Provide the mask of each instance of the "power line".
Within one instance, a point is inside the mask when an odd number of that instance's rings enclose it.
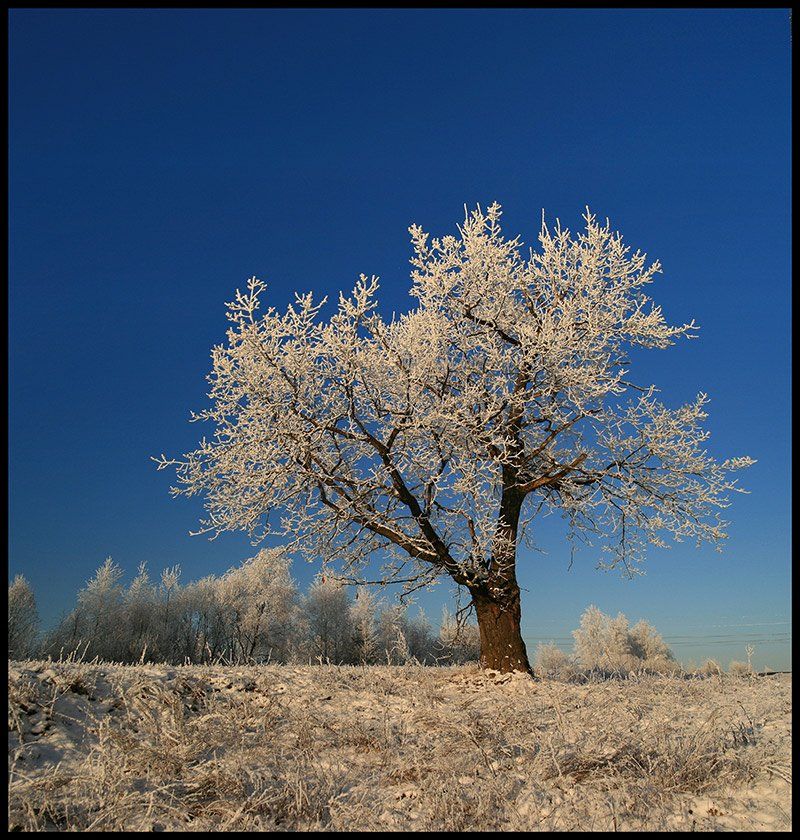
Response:
[[[744,636],[735,638],[715,637],[692,637],[669,639],[664,640],[669,646],[683,646],[690,645],[701,646],[705,645],[732,646],[749,643],[762,645],[767,644],[789,644],[791,640],[791,634],[783,635],[761,636]],[[525,641],[540,642],[551,642],[557,644],[570,644],[574,642],[573,637],[556,637],[544,635],[536,635],[524,634]]]
[[[739,633],[711,634],[685,634],[663,635],[662,638],[666,641],[673,641],[727,639],[745,639],[762,638],[791,637],[791,631],[785,631],[770,633],[765,633],[761,631],[755,634]],[[544,631],[536,631],[529,628],[522,628],[523,633],[531,636],[540,637],[546,637],[556,640],[570,640],[574,638],[572,635],[564,635],[554,636]]]
[[[736,635],[730,634],[708,635],[662,636],[665,642],[685,643],[707,641],[750,641],[771,639],[784,640],[791,640],[792,633],[785,633],[748,635]],[[546,638],[555,641],[574,641],[574,636],[555,636],[545,633],[536,633],[524,630],[522,634],[532,638]]]

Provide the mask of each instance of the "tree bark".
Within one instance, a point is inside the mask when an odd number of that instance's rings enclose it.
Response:
[[[481,647],[480,660],[482,667],[505,673],[517,671],[533,674],[527,655],[526,647],[521,635],[520,620],[521,616],[519,588],[515,586],[512,590],[499,597],[493,595],[484,588],[471,593],[477,616]]]

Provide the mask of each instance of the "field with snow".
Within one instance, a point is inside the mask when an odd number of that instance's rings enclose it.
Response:
[[[658,677],[573,684],[480,672],[476,667],[192,666],[131,666],[9,661],[10,830],[183,830],[788,830],[791,826],[791,676],[679,678]]]

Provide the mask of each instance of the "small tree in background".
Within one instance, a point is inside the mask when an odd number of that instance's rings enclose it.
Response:
[[[263,661],[267,660],[286,661],[293,646],[292,634],[296,616],[298,594],[290,573],[290,561],[284,552],[274,549],[264,549],[240,567],[233,568],[224,575],[217,586],[229,623],[229,634],[232,644],[230,652],[232,660],[239,662]],[[320,610],[318,591],[313,605]]]
[[[180,582],[181,570],[179,564],[162,570],[160,582],[155,591],[156,596],[155,641],[161,661],[174,662],[176,657],[182,626],[181,586]]]
[[[122,569],[109,556],[78,594],[78,603],[73,625],[78,645],[89,645],[86,649],[89,658],[98,657],[109,662],[124,658],[124,645],[121,638],[126,628],[120,624],[120,618],[123,613],[124,591],[120,583],[122,576]]]
[[[77,595],[77,604],[73,610],[61,619],[56,627],[47,634],[42,645],[42,653],[53,656],[79,654],[90,659],[97,657],[106,661],[127,661],[135,654],[141,657],[141,649],[134,651],[128,609],[130,602],[121,583],[122,571],[109,556]],[[140,567],[138,588],[144,586],[145,571]],[[138,646],[139,637],[134,647]]]
[[[35,653],[39,622],[38,612],[34,595],[27,580],[21,575],[17,575],[8,588],[8,659],[26,659]]]
[[[265,285],[254,277],[229,305],[227,344],[212,349],[211,406],[194,417],[214,424],[214,434],[179,460],[159,458],[159,468],[177,467],[177,494],[204,495],[209,516],[201,525],[201,534],[243,529],[257,540],[273,533],[309,559],[338,557],[352,580],[379,549],[388,560],[384,581],[405,579],[410,589],[446,576],[468,590],[479,623],[482,664],[501,671],[531,670],[520,630],[520,590],[517,581],[518,546],[537,515],[554,510],[567,520],[573,536],[605,546],[605,567],[635,573],[648,545],[665,546],[668,538],[718,544],[727,536],[719,513],[736,487],[729,472],[753,463],[746,457],[717,462],[705,449],[706,394],[674,410],[656,399],[654,387],[631,382],[629,352],[636,348],[664,349],[697,330],[693,322],[671,327],[645,290],[661,269],[587,211],[582,233],[542,224],[538,250],[523,255],[519,238],[507,239],[501,234],[499,204],[469,212],[456,235],[430,240],[419,226],[411,226],[414,309],[388,321],[377,314],[377,279],[361,276],[350,297],[340,296],[337,312],[326,322],[309,293],[281,314],[271,307],[259,315]]]
[[[155,592],[147,571],[146,563],[140,563],[138,572],[125,592],[124,599],[124,617],[126,636],[123,646],[125,650],[125,657],[126,661],[139,658],[143,661],[147,661],[147,651],[148,645],[152,647],[152,640],[155,599]],[[153,650],[150,654],[152,659]]]
[[[459,620],[450,614],[446,606],[443,610],[439,634],[438,647],[444,659],[454,664],[462,664],[479,661],[481,649],[480,635],[479,628],[474,624]]]
[[[313,582],[303,603],[303,607],[308,625],[308,657],[315,659],[319,657],[334,664],[341,664],[352,660],[353,622],[350,603],[346,589],[340,582],[330,577],[319,574]]]
[[[376,616],[378,605],[376,597],[368,589],[362,588],[357,591],[355,600],[351,608],[351,614],[353,626],[353,651],[355,662],[362,665],[373,664],[378,660],[380,645]]]
[[[578,666],[584,670],[589,671],[600,669],[606,658],[608,618],[595,606],[591,604],[581,616],[579,628],[572,632],[574,640],[574,655]]]
[[[388,664],[405,664],[410,658],[410,651],[407,636],[407,627],[408,623],[406,606],[401,603],[389,603],[383,605],[377,617],[377,623],[379,646],[381,662]]]
[[[423,664],[427,664],[435,660],[434,648],[435,642],[432,626],[421,606],[416,615],[407,619],[405,633],[411,659]]]

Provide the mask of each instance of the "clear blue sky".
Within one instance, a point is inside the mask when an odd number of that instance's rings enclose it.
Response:
[[[673,322],[697,319],[701,339],[642,357],[638,380],[653,380],[672,406],[706,390],[710,395],[711,451],[721,456],[749,454],[759,462],[741,478],[752,494],[734,498],[729,541],[722,555],[686,544],[650,554],[646,577],[630,582],[594,570],[595,556],[581,552],[571,570],[561,527],[550,521],[535,535],[544,553],[523,551],[520,574],[526,637],[566,639],[587,604],[655,622],[683,658],[744,659],[744,643],[756,639],[756,665],[789,668],[790,352],[790,26],[788,10],[570,11],[280,11],[13,10],[10,15],[10,574],[24,573],[34,587],[45,622],[52,622],[108,554],[130,574],[145,559],[153,571],[180,562],[187,580],[222,571],[254,553],[245,537],[189,538],[201,505],[168,497],[169,475],[155,470],[149,456],[190,450],[205,429],[187,422],[189,410],[204,407],[210,347],[225,337],[224,304],[252,273],[269,281],[272,304],[282,308],[298,289],[336,296],[361,272],[381,275],[384,312],[409,308],[408,224],[416,221],[435,233],[453,232],[465,204],[502,202],[507,231],[534,245],[542,209],[575,228],[586,204],[665,266],[651,292]],[[435,620],[448,593],[444,587],[419,599]],[[294,570],[304,586],[314,571]]]

